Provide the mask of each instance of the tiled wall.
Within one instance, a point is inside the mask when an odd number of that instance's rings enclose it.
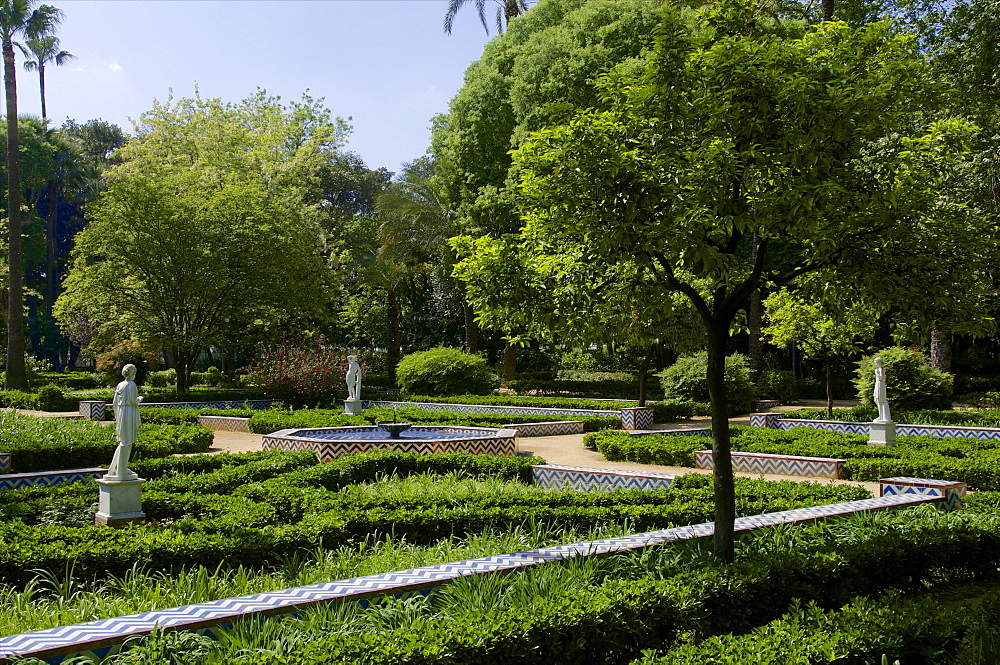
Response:
[[[843,421],[829,421],[783,418],[779,414],[769,413],[751,414],[751,426],[775,429],[788,430],[799,426],[865,436],[869,436],[869,424]],[[948,425],[929,425],[895,424],[896,436],[930,436],[964,438],[972,438],[980,440],[1000,440],[1000,428],[972,427]]]
[[[80,415],[87,420],[101,421],[105,419],[105,413],[107,406],[105,402],[101,400],[81,400],[78,407]]]
[[[638,437],[655,435],[668,436],[700,436],[711,437],[711,430],[707,428],[691,428],[689,429],[659,430],[645,431],[633,431],[628,433],[634,437]]]
[[[513,456],[517,454],[517,431],[500,429],[448,427],[453,431],[459,430],[468,431],[468,438],[434,440],[406,439],[366,441],[358,440],[327,440],[308,437],[308,430],[296,429],[281,430],[262,437],[262,449],[267,450],[275,449],[288,451],[313,450],[321,462],[327,462],[342,456],[379,450],[428,454],[460,452],[501,456]],[[326,428],[326,432],[334,430],[349,432],[353,429],[360,431],[369,431],[377,428],[371,427],[351,428]],[[322,433],[324,428],[315,428],[316,432]]]
[[[0,453],[0,473],[10,473],[12,469],[11,462],[11,453]]]
[[[734,471],[778,475],[814,477],[840,478],[844,459],[803,457],[741,452],[732,452],[731,456]],[[696,469],[714,469],[713,451],[709,450],[696,451]]]
[[[629,430],[651,430],[654,420],[654,412],[652,408],[644,407],[629,407],[621,409],[621,417],[622,429]]]
[[[676,476],[666,474],[596,469],[547,464],[532,466],[534,485],[551,489],[571,489],[584,491],[629,489],[646,490],[667,489]]]
[[[89,482],[105,474],[107,470],[103,468],[87,468],[85,469],[76,469],[29,473],[0,475],[0,490],[18,489],[35,486],[52,486],[80,482]]]
[[[711,538],[715,529],[712,522],[620,537],[543,548],[522,552],[411,569],[179,607],[37,631],[0,638],[0,658],[17,655],[42,657],[54,663],[76,654],[106,652],[130,637],[147,635],[154,630],[197,630],[212,634],[207,629],[229,625],[240,619],[256,616],[287,615],[315,605],[341,602],[360,601],[379,596],[404,594],[444,584],[456,579],[473,575],[515,571],[526,567],[578,557],[634,550],[676,541]],[[735,527],[737,534],[768,526],[805,522],[868,511],[889,509],[941,501],[940,496],[912,495],[889,495],[873,499],[799,509],[736,519]]]
[[[903,495],[921,495],[939,497],[944,497],[944,501],[939,504],[941,508],[947,511],[959,510],[962,506],[962,499],[967,491],[966,483],[950,481],[922,479],[907,477],[895,477],[880,479],[880,496]]]
[[[517,431],[520,437],[537,437],[570,434],[582,434],[584,431],[584,421],[556,421],[545,423],[523,423],[506,424],[502,426],[505,429],[512,429]]]
[[[227,431],[249,433],[247,423],[249,419],[245,418],[224,416],[198,416],[197,423],[215,431]]]

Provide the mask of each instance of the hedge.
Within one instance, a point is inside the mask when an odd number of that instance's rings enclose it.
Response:
[[[417,395],[406,395],[405,400],[413,402],[445,403],[493,406],[508,406],[538,408],[573,409],[616,411],[628,407],[635,407],[639,405],[638,401],[618,400],[592,400],[562,397],[536,397],[505,395],[495,395],[483,396],[469,395],[440,397]],[[704,403],[675,400],[648,401],[646,406],[654,409],[654,420],[661,423],[690,418],[694,416],[710,416],[710,406]]]
[[[933,508],[883,520],[889,529],[865,526],[869,518],[852,520],[840,530],[836,524],[824,524],[815,532],[829,534],[808,544],[752,555],[727,568],[707,561],[702,569],[661,579],[611,580],[598,585],[535,598],[515,612],[491,612],[473,621],[451,621],[446,617],[423,618],[413,626],[307,640],[288,640],[282,652],[254,653],[245,661],[259,665],[349,662],[374,665],[403,664],[517,663],[574,664],[582,662],[628,662],[653,649],[666,649],[683,639],[695,641],[728,634],[741,635],[774,621],[795,607],[796,599],[812,600],[819,609],[839,608],[860,596],[876,597],[888,590],[915,591],[932,584],[994,576],[1000,560],[1000,524],[995,517],[943,518]],[[963,631],[950,630],[939,615],[929,615],[926,604],[908,606],[904,615],[882,621],[887,613],[871,611],[879,604],[855,601],[844,612],[858,612],[844,628],[858,639],[858,650],[886,648],[886,653],[920,652],[924,645],[953,651]],[[687,662],[763,662],[758,660],[696,659]],[[904,662],[937,663],[941,660],[924,659]],[[702,653],[712,656],[709,643]],[[796,662],[828,662],[822,659]],[[888,646],[881,640],[888,633]]]
[[[116,444],[114,428],[86,421],[70,421],[52,418],[39,418],[5,411],[0,418],[0,451],[12,453],[12,470],[19,473],[105,466],[110,462]],[[176,454],[207,452],[213,443],[213,432],[207,428],[195,425],[170,426],[143,424],[132,450],[132,459],[139,460]]]
[[[117,529],[47,524],[38,516],[43,505],[64,515],[92,512],[93,490],[86,485],[22,490],[0,494],[0,541],[18,542],[18,548],[0,548],[0,581],[21,585],[33,577],[32,568],[62,569],[67,559],[74,560],[76,574],[84,576],[124,571],[139,559],[152,570],[199,563],[211,567],[223,562],[257,565],[271,563],[302,548],[345,546],[363,541],[373,533],[391,533],[412,543],[429,544],[442,538],[525,524],[549,523],[584,529],[603,523],[627,521],[638,530],[709,521],[714,511],[710,480],[702,476],[678,479],[673,489],[650,492],[554,492],[515,486],[499,491],[442,496],[393,496],[362,498],[336,491],[348,485],[383,477],[432,472],[497,477],[508,480],[527,480],[536,458],[503,458],[458,454],[423,456],[401,453],[360,454],[322,465],[302,454],[257,456],[241,464],[238,455],[229,456],[233,464],[211,461],[218,469],[202,473],[178,473],[179,462],[150,462],[141,470],[162,474],[144,485],[143,506],[150,524]],[[744,515],[868,497],[867,491],[856,487],[738,480],[738,514]],[[203,462],[192,458],[195,468]]]

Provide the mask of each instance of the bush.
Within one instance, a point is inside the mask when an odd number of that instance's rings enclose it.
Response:
[[[55,412],[72,410],[78,406],[78,400],[68,400],[58,386],[52,384],[48,384],[41,387],[37,392],[37,397],[38,409],[42,411]]]
[[[425,394],[435,396],[458,394],[488,395],[492,390],[496,380],[483,357],[454,348],[438,347],[430,350],[408,355],[401,360],[396,370],[397,380],[403,391],[408,394]]]
[[[108,386],[115,386],[123,379],[121,371],[126,364],[134,364],[137,369],[135,380],[136,385],[143,385],[149,372],[158,365],[159,360],[158,353],[142,343],[131,340],[123,340],[123,341],[99,354],[96,360],[96,369],[103,376],[104,384]]]
[[[161,371],[149,372],[147,379],[147,385],[151,387],[160,388],[164,388],[176,385],[177,377],[176,369],[171,368],[166,370]]]
[[[709,402],[706,374],[707,368],[707,354],[680,357],[676,363],[659,374],[662,386],[666,397],[695,402]],[[735,354],[726,358],[725,367],[725,382],[728,399],[729,416],[751,411],[756,403],[756,389],[751,381],[749,368],[746,357],[740,354]]]
[[[933,368],[925,355],[919,351],[897,347],[891,347],[865,357],[858,362],[853,381],[863,406],[874,405],[874,357],[882,357],[886,371],[887,397],[892,410],[951,409],[952,403],[953,377],[949,374]]]
[[[301,341],[287,341],[274,346],[261,345],[257,351],[257,364],[246,369],[249,381],[263,389],[267,396],[289,401],[296,405],[316,406],[331,403],[339,396],[346,396],[347,391],[345,378],[348,365],[347,356],[356,352],[326,343],[322,337],[313,340]],[[363,369],[366,364],[359,358]]]
[[[764,399],[774,399],[783,404],[790,404],[796,401],[798,394],[798,390],[794,373],[786,370],[763,370],[760,374],[756,384],[760,397]]]

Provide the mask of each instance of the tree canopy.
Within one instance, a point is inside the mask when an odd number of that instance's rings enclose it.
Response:
[[[522,216],[521,251],[556,268],[578,260],[576,253],[584,248],[587,262],[610,275],[627,273],[635,289],[661,294],[664,302],[675,292],[686,295],[704,325],[708,351],[708,380],[713,410],[716,510],[716,550],[731,559],[734,500],[723,372],[731,326],[750,293],[765,283],[781,284],[807,273],[823,274],[833,289],[843,280],[885,303],[920,276],[924,298],[947,294],[951,284],[934,268],[942,245],[980,247],[984,231],[973,214],[929,215],[924,205],[937,180],[914,177],[910,164],[963,150],[961,136],[970,130],[962,121],[921,122],[923,110],[936,106],[938,94],[914,40],[879,22],[856,29],[828,21],[800,37],[782,36],[743,1],[723,0],[700,12],[694,25],[668,6],[657,30],[655,48],[642,70],[620,69],[601,79],[598,108],[565,111],[549,126],[537,132],[514,153],[515,167],[521,169]],[[906,149],[889,153],[884,161],[871,158],[879,141],[903,134]]]
[[[98,343],[129,336],[155,343],[171,354],[178,371],[178,389],[185,390],[187,372],[194,355],[207,346],[251,345],[258,336],[322,311],[329,272],[321,252],[315,187],[324,155],[342,142],[347,126],[310,97],[289,105],[261,92],[235,105],[200,97],[157,104],[141,118],[140,133],[116,153],[121,162],[110,169],[107,188],[90,207],[90,224],[76,238],[72,267],[56,309],[60,325],[69,329],[87,322],[101,322]]]

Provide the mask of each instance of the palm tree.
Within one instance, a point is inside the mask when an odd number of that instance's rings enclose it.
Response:
[[[41,102],[41,116],[43,120],[47,117],[45,97],[45,67],[48,62],[60,67],[76,57],[66,50],[59,50],[60,46],[59,39],[53,35],[44,35],[36,38],[26,40],[25,45],[17,44],[26,59],[23,66],[26,71],[38,71]]]
[[[8,200],[9,232],[9,273],[7,329],[8,335],[5,382],[5,388],[23,390],[28,388],[24,357],[26,349],[23,310],[24,297],[23,288],[24,277],[21,238],[21,202],[15,59],[14,48],[15,39],[22,37],[32,39],[51,33],[62,17],[61,11],[48,5],[34,7],[34,0],[0,0],[0,40],[4,64],[4,83],[6,99]]]
[[[496,17],[497,32],[503,32],[505,26],[509,24],[510,20],[524,14],[528,8],[528,0],[494,0],[498,6]],[[472,1],[476,8],[481,22],[488,35],[489,29],[485,15],[485,8],[486,0],[449,0],[444,22],[444,30],[449,36],[452,32],[454,20],[461,7]]]

